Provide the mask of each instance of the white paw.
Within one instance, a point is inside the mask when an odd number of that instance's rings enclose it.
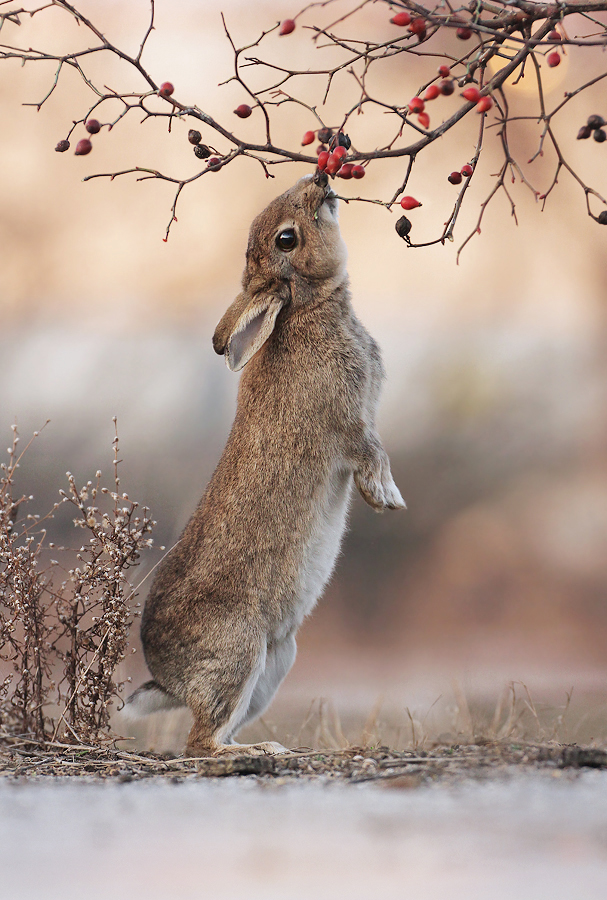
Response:
[[[406,504],[402,497],[401,493],[396,485],[390,472],[389,471],[387,477],[384,477],[383,486],[382,484],[385,501],[385,505],[391,509],[406,509]]]

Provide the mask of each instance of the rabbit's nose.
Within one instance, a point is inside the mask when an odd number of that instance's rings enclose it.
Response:
[[[328,175],[323,171],[318,170],[315,174],[313,180],[314,184],[318,185],[320,187],[325,188],[328,184]]]

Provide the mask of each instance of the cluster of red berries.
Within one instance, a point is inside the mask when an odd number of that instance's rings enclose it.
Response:
[[[320,142],[316,150],[318,159],[318,169],[332,176],[337,175],[346,180],[352,178],[359,179],[365,177],[365,168],[361,165],[344,161],[351,146],[351,142],[349,136],[340,131],[334,135],[331,128],[323,127],[316,132],[308,131],[303,134],[301,145],[305,146],[314,142],[316,135]]]
[[[408,108],[411,113],[417,113],[417,120],[423,128],[428,129],[431,120],[425,109],[426,102],[434,100],[441,95],[448,96],[452,95],[455,90],[454,80],[450,78],[450,68],[446,65],[440,65],[438,72],[442,80],[437,84],[430,84],[422,97],[416,96],[409,101]],[[493,105],[493,100],[489,95],[482,96],[478,87],[471,85],[462,91],[462,96],[468,101],[476,103],[476,109],[478,113],[486,113]]]
[[[592,135],[595,141],[601,143],[607,140],[607,134],[603,128],[607,124],[601,116],[597,115],[591,115],[588,119],[586,125],[579,130],[577,137],[578,140],[583,139],[587,139]]]
[[[390,20],[390,22],[400,27],[408,27],[409,33],[417,35],[419,41],[424,40],[426,36],[427,24],[426,20],[422,17],[418,17],[412,18],[410,14],[404,10],[395,14]]]
[[[390,20],[391,23],[400,27],[407,27],[412,34],[416,34],[420,41],[426,38],[427,22],[423,17],[412,18],[408,11],[402,11],[395,14]],[[473,30],[466,26],[461,26],[456,29],[456,34],[459,39],[464,40],[469,40],[473,35]]]

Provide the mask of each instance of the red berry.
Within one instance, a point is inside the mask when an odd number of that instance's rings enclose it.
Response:
[[[252,113],[252,109],[249,105],[245,104],[241,104],[233,111],[237,116],[241,118],[248,118]]]
[[[395,14],[390,20],[390,22],[398,26],[406,26],[410,24],[411,18],[408,12],[404,11]]]
[[[354,165],[352,169],[352,177],[356,179],[362,179],[365,175],[365,168],[361,165]]]
[[[331,154],[326,150],[324,150],[319,153],[318,158],[318,167],[321,171],[325,170],[328,161]]]
[[[428,112],[421,112],[417,117],[418,121],[423,128],[428,129],[430,122],[430,118]]]
[[[411,196],[406,196],[400,199],[400,204],[403,209],[408,211],[421,206],[422,205],[418,200]]]
[[[456,36],[461,40],[467,41],[473,36],[473,32],[470,28],[466,27],[460,27],[456,29]]]
[[[294,20],[290,19],[284,19],[280,26],[279,33],[280,37],[292,33],[295,29],[296,25]]]
[[[62,153],[65,152],[69,149],[70,145],[69,141],[65,140],[60,140],[57,144],[54,151]]]
[[[467,100],[473,102],[477,102],[480,97],[480,92],[478,88],[472,85],[462,90],[462,96]]]
[[[435,99],[439,96],[440,92],[439,88],[436,84],[431,84],[427,89],[423,97],[424,101],[430,101]]]
[[[547,57],[547,65],[552,68],[558,66],[561,61],[561,57],[557,51],[550,53]]]
[[[426,36],[426,21],[423,17],[419,17],[412,20],[409,26],[409,31],[412,33],[417,35],[419,40],[423,40]]]
[[[221,162],[219,158],[213,156],[208,159],[207,163],[207,167],[217,171],[221,168]]]
[[[338,177],[345,179],[351,179],[354,166],[350,163],[344,163],[338,172]]]
[[[488,111],[493,105],[493,99],[489,96],[482,96],[476,105],[476,111],[479,113],[484,113]]]
[[[335,175],[342,166],[342,157],[334,152],[333,151],[330,155],[325,167],[326,172],[331,175]]]
[[[466,164],[462,167],[461,171],[461,175],[465,177],[470,177],[473,173],[473,168],[470,164]]]
[[[86,138],[79,141],[76,147],[75,151],[75,155],[86,155],[91,152],[92,148],[92,142]]]
[[[455,86],[453,80],[447,79],[440,82],[438,86],[441,94],[447,96],[454,94]]]
[[[347,150],[343,145],[339,145],[332,151],[332,155],[337,157],[341,159],[347,155]]]
[[[425,104],[421,97],[413,97],[409,102],[408,106],[410,111],[414,113],[419,113],[423,112]]]
[[[462,176],[460,172],[453,171],[448,177],[449,182],[455,185],[462,183]]]
[[[101,126],[98,120],[94,119],[90,119],[85,123],[85,127],[87,131],[91,134],[96,134],[101,130]]]
[[[562,38],[560,34],[557,30],[552,30],[547,36],[547,40],[550,41],[555,42],[559,42],[563,39]]]
[[[160,96],[167,97],[173,94],[174,90],[173,84],[169,82],[165,82],[160,85],[159,92]]]
[[[315,135],[314,131],[306,131],[302,137],[301,146],[305,146],[311,144],[315,139]]]
[[[438,74],[443,78],[447,78],[450,74],[450,67],[446,65],[441,65],[438,69]]]

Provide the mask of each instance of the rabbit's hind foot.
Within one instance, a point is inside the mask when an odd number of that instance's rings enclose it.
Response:
[[[279,743],[274,741],[265,741],[253,744],[231,744],[218,747],[214,754],[216,756],[226,758],[237,758],[245,756],[257,756],[287,754],[292,752]]]
[[[184,753],[186,758],[226,758],[230,759],[253,756],[260,756],[286,754],[292,753],[279,743],[271,740],[254,744],[241,744],[217,745],[213,747],[190,744],[186,746]]]

